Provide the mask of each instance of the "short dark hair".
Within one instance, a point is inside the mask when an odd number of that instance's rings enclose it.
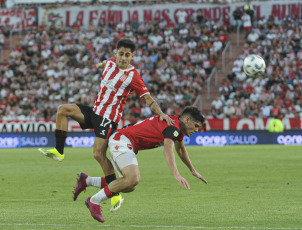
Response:
[[[122,47],[126,48],[130,48],[132,53],[136,50],[136,46],[134,42],[132,40],[125,38],[121,39],[120,39],[117,44],[117,49],[121,48]]]
[[[192,117],[195,121],[199,121],[203,123],[204,123],[205,119],[205,118],[202,114],[201,112],[197,107],[193,106],[189,106],[185,107],[181,115],[179,116],[182,117],[186,115]]]

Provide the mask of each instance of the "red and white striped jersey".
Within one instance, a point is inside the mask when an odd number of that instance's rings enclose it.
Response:
[[[122,115],[123,109],[127,99],[134,91],[141,97],[149,93],[140,75],[136,69],[132,65],[127,69],[123,70],[119,69],[116,65],[116,59],[112,58],[108,58],[106,62],[102,77],[101,85],[94,103],[93,109],[96,114],[106,118],[118,124]]]

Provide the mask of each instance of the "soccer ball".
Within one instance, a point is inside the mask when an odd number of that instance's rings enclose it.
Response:
[[[265,62],[261,56],[257,55],[248,55],[244,60],[243,69],[246,75],[250,77],[258,77],[262,75],[265,71],[266,66]]]

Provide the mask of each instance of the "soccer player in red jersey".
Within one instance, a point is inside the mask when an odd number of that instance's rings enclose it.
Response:
[[[56,115],[56,127],[55,134],[56,144],[55,148],[48,150],[40,148],[39,151],[44,155],[60,162],[64,160],[64,155],[63,151],[68,129],[68,117],[70,117],[79,123],[82,129],[94,129],[95,135],[94,150],[93,148],[94,157],[100,164],[105,175],[104,181],[108,184],[116,178],[113,167],[110,161],[106,156],[106,152],[108,145],[108,139],[110,135],[117,127],[122,115],[123,108],[128,97],[135,91],[139,96],[143,98],[147,104],[155,114],[159,115],[160,119],[166,121],[168,125],[175,123],[171,118],[162,112],[159,106],[155,101],[150,94],[137,70],[130,63],[133,58],[136,47],[135,43],[128,39],[120,39],[117,45],[117,49],[115,53],[116,59],[110,58],[97,65],[97,68],[104,68],[101,84],[93,108],[78,104],[64,104],[59,106]],[[74,200],[76,200],[78,193],[82,191],[83,187],[76,186],[74,193]],[[116,211],[116,208],[120,208],[120,202],[118,206],[112,203],[112,211]],[[82,180],[79,175],[78,181]],[[121,201],[121,196],[117,201]]]
[[[184,135],[190,136],[196,132],[200,131],[204,126],[205,118],[196,107],[186,107],[180,116],[169,116],[176,121],[174,125],[169,125],[165,122],[160,120],[160,116],[155,116],[122,129],[118,129],[109,139],[109,146],[111,157],[111,162],[118,173],[120,177],[109,184],[104,186],[98,193],[93,196],[86,199],[85,204],[89,209],[93,218],[101,222],[105,222],[100,205],[102,202],[121,192],[132,192],[136,187],[140,180],[140,174],[136,155],[139,150],[149,149],[164,145],[164,155],[167,163],[175,178],[179,183],[180,187],[184,186],[186,190],[191,188],[188,181],[180,175],[175,162],[174,147],[181,159],[191,172],[193,176],[198,178],[207,184],[207,182],[196,170],[192,164],[184,144]],[[87,178],[92,178],[90,177],[85,174]]]

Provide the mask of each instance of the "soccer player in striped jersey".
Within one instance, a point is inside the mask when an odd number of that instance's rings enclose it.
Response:
[[[90,211],[93,218],[100,222],[105,222],[100,205],[102,202],[121,192],[133,192],[140,181],[140,174],[136,155],[138,151],[157,147],[164,144],[164,153],[165,159],[174,177],[179,183],[180,187],[184,186],[186,190],[191,188],[186,179],[182,177],[177,168],[175,161],[174,148],[181,159],[193,175],[202,181],[207,184],[207,182],[196,170],[191,162],[190,158],[184,143],[184,135],[190,136],[195,133],[205,128],[205,121],[204,117],[196,107],[186,107],[180,116],[169,116],[176,121],[174,125],[169,125],[165,122],[160,120],[159,116],[152,117],[122,129],[117,129],[115,133],[109,138],[109,146],[112,164],[118,173],[120,177],[104,187],[103,189],[93,196],[86,199],[85,203]],[[94,186],[98,186],[96,177],[90,177],[83,173],[87,180],[94,180]]]
[[[116,179],[114,169],[110,161],[106,156],[106,152],[108,145],[108,139],[110,135],[117,127],[122,115],[123,108],[128,97],[135,91],[140,97],[144,99],[147,104],[155,114],[159,115],[160,119],[166,121],[168,125],[174,124],[174,121],[162,111],[157,102],[153,99],[145,85],[139,73],[130,63],[133,58],[136,47],[135,43],[128,39],[121,39],[117,44],[117,48],[115,54],[116,58],[110,58],[97,65],[97,68],[104,68],[100,87],[93,107],[90,107],[78,104],[64,104],[59,106],[56,115],[56,127],[55,134],[56,144],[55,148],[47,150],[40,148],[40,153],[59,162],[64,161],[64,146],[67,135],[68,127],[68,116],[79,123],[82,129],[94,129],[96,138],[95,139],[93,153],[95,158],[101,166],[106,178],[102,178],[104,186]],[[74,200],[76,200],[79,193],[85,189],[87,185],[80,183],[82,175],[79,175],[77,184],[74,191]],[[120,195],[112,199],[112,207],[111,211],[116,211],[120,206],[123,200]]]

